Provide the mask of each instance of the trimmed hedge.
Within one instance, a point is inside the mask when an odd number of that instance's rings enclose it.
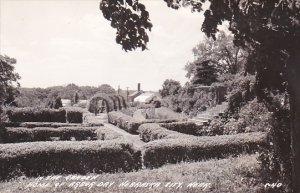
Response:
[[[9,127],[11,128],[6,128],[6,130],[4,140],[5,143],[17,143],[24,142],[45,141],[53,141],[53,138],[57,138],[60,140],[69,140],[73,137],[77,140],[98,140],[96,131],[99,127],[88,127],[84,128],[78,127],[71,127],[49,128],[45,127],[39,128],[23,128],[21,127],[17,128]]]
[[[67,122],[70,123],[82,123],[83,121],[83,112],[77,111],[67,111],[66,116]]]
[[[0,180],[7,180],[14,177],[22,175],[28,176],[40,176],[60,174],[74,174],[101,173],[106,172],[110,173],[121,172],[128,172],[142,168],[141,167],[141,157],[140,151],[135,150],[132,145],[125,142],[118,142],[114,141],[88,141],[74,142],[70,141],[60,142],[36,142],[28,143],[6,144],[0,144]]]
[[[188,135],[169,130],[162,127],[159,124],[155,123],[146,123],[148,124],[143,124],[139,127],[138,131],[141,139],[145,142],[153,141],[159,139],[170,139],[183,138],[190,137],[190,135]]]
[[[66,121],[66,111],[63,109],[59,109],[39,108],[30,108],[26,107],[28,108],[16,108],[7,110],[7,114],[11,122],[58,122],[65,123]]]
[[[60,141],[78,140],[76,141],[89,140],[108,140],[115,139],[121,137],[121,135],[108,129],[109,128],[101,127],[71,127],[49,128],[45,127],[39,128],[31,128],[33,129],[18,127],[20,128],[15,128],[11,127],[6,129],[3,135],[4,141],[3,139],[4,143],[15,143],[26,142],[45,141],[62,140]]]
[[[183,121],[181,122],[163,123],[158,124],[160,125],[160,126],[165,128],[169,130],[175,131],[186,134],[198,136],[201,136],[201,132],[203,129],[203,127],[204,126],[195,124],[195,122]]]
[[[176,122],[179,120],[177,119],[151,119],[141,120],[137,120],[132,117],[125,114],[119,111],[108,112],[108,122],[130,133],[136,134],[138,133],[137,131],[140,125],[147,123],[167,123]]]
[[[124,114],[124,113],[118,111],[108,112],[108,122],[130,133],[132,133],[136,134],[139,126],[140,124],[137,122],[133,121],[133,118],[129,116]]]
[[[151,142],[147,143],[144,147],[144,153],[143,158],[144,162],[144,166],[148,168],[154,168],[159,167],[167,163],[177,163],[183,161],[197,161],[204,160],[212,158],[223,158],[227,156],[231,155],[235,156],[241,153],[252,153],[267,145],[267,133],[257,132],[255,133],[247,133],[232,135],[214,136],[210,137],[206,136],[202,137],[194,137],[178,139],[164,139]]]
[[[92,123],[83,124],[73,123],[64,123],[46,122],[6,122],[4,123],[5,127],[24,127],[28,128],[43,127],[50,127],[54,128],[63,127],[88,127],[99,126],[103,126],[103,124],[101,123],[96,123],[98,124]]]
[[[101,127],[96,130],[98,140],[110,140],[123,138],[123,135],[120,134],[116,132],[111,130],[111,129],[104,126],[105,127]]]

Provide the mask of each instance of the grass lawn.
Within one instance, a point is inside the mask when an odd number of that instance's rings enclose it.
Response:
[[[160,192],[167,193],[182,192],[186,193],[199,192],[240,192],[244,193],[251,192],[259,192],[263,186],[260,181],[259,175],[260,167],[256,155],[242,155],[236,158],[232,158],[191,163],[181,163],[170,165],[166,165],[160,168],[151,170],[147,169],[141,170],[137,172],[125,173],[105,174],[73,175],[54,176],[31,178],[27,178],[23,177],[6,182],[0,182],[0,193],[30,192],[89,192],[87,193],[102,192],[108,193],[115,192],[130,193],[134,192],[139,193],[143,192],[148,193],[155,193]]]

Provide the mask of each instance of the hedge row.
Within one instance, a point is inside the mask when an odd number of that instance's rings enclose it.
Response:
[[[158,124],[160,125],[160,126],[165,128],[169,130],[176,131],[178,132],[187,134],[191,135],[200,136],[201,134],[202,129],[203,131],[203,127],[204,126],[195,124],[195,122],[183,121],[181,122],[163,123]]]
[[[119,111],[108,112],[108,122],[130,133],[137,134],[137,131],[140,125],[147,123],[168,123],[180,121],[177,119],[154,119],[138,120]]]
[[[177,163],[183,161],[197,161],[204,160],[212,158],[223,158],[230,155],[237,155],[241,153],[252,153],[258,150],[258,149],[267,145],[267,133],[256,132],[258,133],[248,133],[232,135],[215,136],[207,137],[209,136],[199,137],[182,138],[174,139],[164,139],[151,142],[147,143],[144,147],[144,156],[143,154],[144,165],[148,168],[152,168],[159,167],[167,163]]]
[[[94,124],[89,123],[85,124],[71,123],[64,123],[46,122],[6,122],[4,123],[5,127],[24,127],[28,128],[43,127],[50,127],[54,128],[63,127],[86,127],[99,126],[103,126],[103,124],[102,123],[96,124],[92,123]]]
[[[114,141],[88,141],[74,142],[70,141],[62,142],[39,142],[27,143],[5,144],[0,144],[0,180],[6,180],[20,175],[31,176],[39,176],[61,174],[75,174],[100,173],[107,172],[112,173],[124,171],[125,172],[129,172],[141,168],[141,162],[140,151],[135,150],[132,145],[124,141],[122,142],[118,142]]]
[[[33,129],[19,127],[17,128],[9,127],[11,128],[6,128],[3,134],[3,142],[6,143],[34,142],[37,141],[49,141],[60,140],[64,141],[75,140],[79,141],[86,140],[108,140],[115,139],[121,137],[121,135],[108,129],[109,128],[101,127],[71,127],[49,128],[45,127],[39,128],[31,128]]]
[[[15,143],[26,142],[43,141],[64,140],[70,140],[75,137],[75,140],[86,140],[88,139],[93,140],[97,140],[97,135],[96,130],[99,128],[95,127],[90,127],[85,128],[77,127],[71,127],[49,128],[45,127],[39,128],[31,128],[33,129],[19,127],[17,128],[9,127],[11,128],[6,128],[4,140],[5,143]]]
[[[62,109],[58,109],[40,108],[15,108],[7,111],[7,114],[11,122],[58,122],[65,123],[66,121],[66,111]]]
[[[60,109],[38,108],[30,108],[26,107],[28,108],[17,108],[11,109],[7,111],[7,114],[11,122],[55,122],[66,123],[64,122],[73,123],[82,123],[83,121],[83,113],[84,111],[77,108],[77,109]]]
[[[145,142],[153,141],[159,139],[170,139],[183,138],[190,137],[190,135],[188,135],[169,130],[160,126],[159,124],[155,123],[146,123],[148,124],[143,124],[139,127],[138,132],[140,136],[141,139]]]

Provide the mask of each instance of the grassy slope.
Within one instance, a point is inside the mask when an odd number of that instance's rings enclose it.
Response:
[[[172,165],[167,165],[157,169],[149,170],[147,169],[136,172],[127,173],[107,174],[99,175],[95,181],[99,184],[101,182],[116,182],[109,188],[104,188],[93,186],[90,190],[86,187],[80,187],[75,190],[73,187],[67,187],[72,181],[66,181],[64,176],[57,181],[48,181],[44,180],[43,182],[49,182],[53,184],[56,182],[66,182],[66,184],[56,189],[52,188],[25,188],[30,182],[34,182],[37,178],[23,179],[18,179],[8,182],[0,182],[0,193],[13,192],[92,192],[120,192],[124,193],[135,192],[145,192],[149,193],[164,192],[226,192],[259,192],[259,190],[262,186],[259,180],[259,170],[260,170],[256,155],[243,155],[237,158],[231,158],[219,160],[211,160],[203,162],[189,163],[183,163]],[[143,187],[137,188],[120,188],[119,184],[126,181],[135,182],[159,182],[162,184],[157,188],[147,188]],[[206,183],[211,183],[211,187],[203,191],[203,187],[195,188],[187,188],[186,186],[191,182]],[[164,187],[167,182],[183,182],[182,188],[168,188]],[[90,174],[89,176],[94,176],[94,174]]]

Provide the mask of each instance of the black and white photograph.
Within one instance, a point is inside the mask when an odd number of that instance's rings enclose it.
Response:
[[[0,193],[202,193],[300,193],[300,0],[0,0]]]

